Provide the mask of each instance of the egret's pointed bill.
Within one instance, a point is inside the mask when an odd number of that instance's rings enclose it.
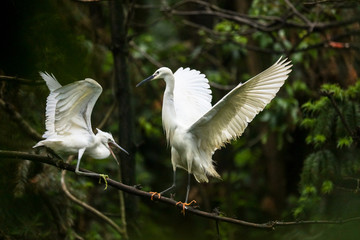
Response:
[[[119,166],[119,163],[111,147],[111,145],[114,145],[115,146],[124,152],[129,155],[129,153],[115,142],[108,142],[109,150],[113,157]]]
[[[152,75],[147,78],[143,80],[139,83],[135,86],[138,87],[149,81],[151,81],[155,76],[156,75]]]

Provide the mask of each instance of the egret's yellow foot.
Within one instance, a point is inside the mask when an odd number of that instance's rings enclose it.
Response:
[[[106,190],[108,186],[107,179],[110,177],[108,175],[104,174],[99,174],[100,178],[99,181],[99,185],[101,183],[101,179],[104,179],[105,185],[104,191],[105,190]]]
[[[161,194],[156,192],[148,192],[153,195],[151,195],[151,200],[153,200],[154,195],[157,195],[159,200],[161,198]]]
[[[176,206],[180,204],[182,204],[183,208],[182,211],[181,211],[184,216],[185,216],[185,210],[186,206],[190,206],[194,203],[197,203],[195,202],[197,201],[193,200],[189,203],[184,203],[180,201],[176,203]]]

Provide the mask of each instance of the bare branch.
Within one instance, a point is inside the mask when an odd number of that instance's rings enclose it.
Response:
[[[287,222],[281,221],[272,221],[265,223],[255,223],[237,219],[228,217],[221,216],[217,213],[212,213],[199,210],[192,207],[190,207],[185,211],[190,214],[194,214],[202,217],[214,220],[219,221],[230,223],[247,227],[265,229],[273,229],[276,227],[280,227],[301,225],[320,224],[343,224],[356,221],[360,221],[360,217],[349,218],[342,220],[319,220],[297,221],[291,221]],[[62,160],[58,160],[45,156],[36,155],[23,152],[12,151],[8,151],[0,150],[0,159],[11,158],[22,160],[28,160],[47,164],[55,166],[61,169],[74,172],[75,167],[63,162]],[[117,189],[133,195],[146,198],[151,199],[152,194],[138,189],[134,187],[121,183],[109,178],[107,181],[109,185]],[[177,201],[166,197],[161,196],[161,198],[156,197],[154,197],[155,200],[164,204],[171,205],[177,208],[182,210],[182,205],[180,204],[177,205]],[[83,176],[88,178],[98,179],[98,177],[94,176]],[[81,171],[92,172],[84,169],[81,169]]]
[[[233,40],[233,36],[230,34],[226,34],[228,35],[221,34],[209,28],[207,28],[201,25],[191,22],[187,20],[182,20],[183,24],[197,29],[202,30],[207,33],[212,35],[212,36],[220,38],[221,37],[225,37],[227,41],[229,41],[248,50],[253,51],[265,53],[270,54],[283,54],[284,52],[271,49],[263,48],[247,44],[242,44]]]
[[[30,126],[26,120],[24,120],[20,113],[16,111],[15,107],[9,103],[5,102],[4,100],[0,98],[0,105],[4,110],[4,111],[8,113],[10,117],[14,119],[19,125],[33,140],[38,141],[42,139],[41,135],[35,130]]]
[[[24,84],[27,85],[41,85],[46,83],[43,81],[35,81],[27,79],[15,77],[16,76],[10,76],[0,75],[0,81],[6,81],[10,83]]]
[[[278,17],[263,17],[259,16],[255,18],[247,15],[231,11],[227,11],[223,9],[216,7],[216,8],[211,5],[207,5],[208,7],[204,10],[192,10],[188,11],[184,10],[182,11],[176,9],[188,2],[196,3],[202,5],[206,4],[202,1],[183,1],[182,4],[177,4],[173,6],[175,7],[168,9],[166,8],[162,11],[169,12],[174,15],[182,16],[205,15],[229,20],[239,24],[244,25],[262,32],[270,32],[277,31],[286,27],[317,31],[321,31],[333,28],[335,28],[356,23],[360,21],[360,17],[358,16],[341,21],[323,22],[313,23],[309,20],[303,15],[288,1],[290,7],[297,17],[298,17],[306,23],[300,23],[286,19]]]
[[[105,116],[101,122],[97,127],[98,129],[102,129],[109,119],[111,115],[115,109],[116,105],[117,105],[117,101],[115,101],[117,100],[113,101],[113,103],[107,111],[105,115]]]
[[[105,1],[109,1],[107,0],[72,0],[76,2],[87,3],[93,3]]]
[[[132,41],[128,44],[132,47],[137,51],[143,55],[146,59],[154,65],[158,67],[159,68],[163,66],[162,64],[150,55],[144,51],[140,49],[141,48],[137,46],[135,42]]]
[[[118,232],[127,239],[128,239],[128,237],[126,231],[118,226],[117,224],[98,210],[77,198],[72,194],[71,194],[66,185],[65,178],[66,173],[67,171],[66,170],[62,170],[61,175],[61,185],[62,189],[67,197],[72,201],[77,204],[84,208],[103,220],[111,226]],[[70,156],[67,160],[68,163],[72,160],[73,156]]]
[[[341,0],[315,0],[317,1],[309,2],[303,2],[303,5],[309,5],[309,6],[321,4],[327,4],[340,3],[342,4],[347,2],[350,3],[355,3],[358,1],[354,0],[347,1]]]
[[[309,30],[311,33],[314,27],[314,23],[313,23],[309,20],[296,9],[294,5],[289,1],[291,0],[285,0],[286,4],[289,6],[296,16],[302,20],[306,24],[309,26]]]

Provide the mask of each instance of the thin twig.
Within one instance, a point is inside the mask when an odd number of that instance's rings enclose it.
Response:
[[[360,217],[349,218],[341,220],[319,220],[297,221],[290,221],[286,222],[282,221],[270,221],[266,223],[255,223],[237,219],[228,217],[221,216],[217,214],[203,211],[190,207],[185,211],[189,214],[194,214],[206,218],[220,221],[253,228],[266,229],[275,229],[275,227],[281,227],[301,225],[320,224],[343,224],[356,221],[360,221]],[[75,167],[63,162],[62,160],[57,161],[54,159],[46,156],[42,156],[23,152],[11,151],[0,150],[0,159],[12,158],[22,160],[27,160],[44,163],[58,167],[58,168],[74,172],[75,171]],[[132,186],[126,185],[109,178],[108,180],[108,185],[128,193],[134,195],[146,198],[151,199],[152,194],[138,189]],[[153,199],[164,204],[170,205],[182,210],[182,205],[177,203],[175,200],[162,196],[159,199],[157,196]],[[83,176],[89,178],[98,179],[98,177],[94,176]],[[92,172],[84,169],[80,170],[86,172]]]
[[[334,108],[341,120],[346,130],[350,136],[353,136],[353,133],[350,128],[346,120],[345,119],[345,118],[337,104],[332,94],[330,93],[324,92],[324,93],[330,100]]]
[[[192,0],[188,1],[186,0],[181,2],[183,4],[175,4],[171,10],[170,10],[172,14],[179,15],[207,15],[220,18],[221,19],[227,19],[250,27],[259,31],[266,32],[278,31],[280,29],[287,27],[315,30],[319,31],[331,28],[340,27],[345,25],[349,25],[353,23],[357,23],[360,19],[358,16],[343,21],[321,22],[317,23],[313,23],[309,20],[303,15],[288,1],[286,2],[290,4],[291,8],[295,14],[297,16],[303,20],[304,24],[299,23],[288,20],[283,18],[272,16],[258,16],[255,18],[251,16],[232,11],[226,10],[210,4],[206,2],[197,0]],[[201,5],[205,5],[207,6],[206,10],[190,11],[181,11],[173,10],[189,2],[196,3]],[[265,24],[262,22],[268,22]]]
[[[87,3],[93,3],[105,1],[109,1],[107,0],[72,0],[76,2]]]
[[[209,85],[219,90],[226,91],[232,90],[236,85],[227,85],[217,84],[219,83],[209,81]]]
[[[29,123],[25,120],[24,119],[18,111],[16,111],[15,107],[11,104],[6,102],[2,99],[0,97],[0,105],[4,110],[4,111],[8,113],[10,117],[14,119],[18,124],[33,140],[38,141],[42,139],[41,135],[34,129],[31,127]]]
[[[124,236],[125,239],[128,239],[127,233],[119,226],[113,221],[98,210],[77,198],[73,195],[71,194],[66,185],[65,178],[66,173],[67,171],[66,170],[62,170],[61,175],[61,187],[65,194],[70,200],[79,205],[90,212],[91,212],[98,217],[102,219],[116,230],[120,235]],[[68,163],[73,159],[73,155],[67,159],[66,163]]]
[[[141,47],[139,47],[135,44],[136,43],[132,41],[128,44],[141,54],[150,62],[154,65],[158,67],[159,68],[164,66],[158,61],[150,55],[144,51],[139,48]]]
[[[101,122],[97,127],[98,129],[102,129],[105,125],[109,119],[111,115],[115,109],[116,105],[117,105],[117,101],[115,101],[117,100],[113,101],[113,103],[106,113],[105,116]]]
[[[13,76],[10,76],[0,75],[0,81],[6,81],[12,83],[22,84],[29,85],[41,85],[46,83],[43,81],[35,81],[27,79],[17,77]]]
[[[124,231],[126,239],[128,239],[127,229],[126,212],[125,202],[124,193],[123,191],[119,191],[119,197],[120,207],[121,217],[122,227]],[[118,179],[122,180],[121,169],[121,164],[118,169]]]
[[[347,1],[341,0],[315,0],[317,1],[309,2],[303,2],[303,5],[311,5],[326,4],[339,3],[343,3]],[[353,1],[351,2],[355,2],[357,1]]]
[[[309,32],[312,32],[314,27],[314,23],[313,23],[309,20],[297,10],[293,4],[288,0],[285,0],[286,4],[289,6],[296,16],[300,18],[303,22],[309,26]]]

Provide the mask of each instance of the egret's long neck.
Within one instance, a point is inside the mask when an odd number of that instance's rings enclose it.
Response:
[[[173,136],[173,132],[177,126],[175,119],[176,119],[176,115],[174,103],[174,94],[175,80],[173,75],[169,73],[164,79],[166,83],[166,88],[164,94],[162,112],[162,121],[168,143],[171,142],[172,136]]]

